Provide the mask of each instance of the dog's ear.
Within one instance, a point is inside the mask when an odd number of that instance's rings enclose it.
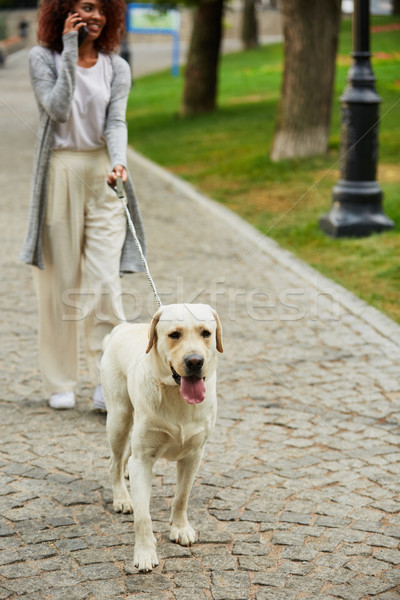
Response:
[[[214,310],[212,310],[217,325],[216,334],[216,346],[217,350],[221,353],[223,353],[222,331],[222,327],[217,312]]]
[[[154,316],[150,325],[149,332],[149,339],[148,344],[146,350],[146,354],[150,351],[153,346],[153,345],[156,340],[156,327],[161,315],[162,310],[158,310]]]

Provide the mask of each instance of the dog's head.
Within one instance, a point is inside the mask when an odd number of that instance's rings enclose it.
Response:
[[[149,339],[146,354],[153,350],[157,356],[164,383],[180,386],[181,395],[190,404],[197,404],[203,401],[205,396],[205,387],[204,380],[216,369],[216,351],[223,352],[221,324],[217,314],[209,305],[201,304],[173,304],[161,307],[154,316],[149,329]]]

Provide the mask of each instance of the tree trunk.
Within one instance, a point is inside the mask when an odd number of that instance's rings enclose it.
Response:
[[[272,160],[320,154],[327,152],[329,133],[337,47],[341,13],[341,0],[282,0],[285,62],[281,94],[271,155]]]
[[[194,115],[213,111],[216,105],[218,78],[218,67],[222,34],[223,0],[200,0],[195,12],[193,28],[185,73],[185,81],[181,113],[185,115]]]
[[[393,0],[393,7],[392,14],[395,15],[400,15],[400,0]]]
[[[245,49],[250,49],[259,46],[258,31],[258,24],[256,10],[257,0],[244,0],[242,18],[242,27],[241,36],[243,44]]]

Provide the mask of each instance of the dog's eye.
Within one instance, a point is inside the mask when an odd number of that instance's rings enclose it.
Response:
[[[168,336],[169,338],[174,339],[179,339],[181,336],[180,332],[176,331],[174,331],[168,334]]]
[[[207,330],[203,330],[201,334],[201,335],[203,338],[207,338],[211,336],[211,332]]]

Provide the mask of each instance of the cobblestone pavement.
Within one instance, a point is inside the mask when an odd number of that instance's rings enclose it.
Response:
[[[134,174],[148,236],[150,267],[163,301],[208,301],[218,309],[224,326],[225,348],[219,366],[219,415],[192,493],[189,513],[200,539],[190,550],[168,542],[168,518],[174,487],[174,465],[161,461],[156,465],[151,508],[161,562],[151,574],[141,575],[131,568],[134,540],[132,515],[113,514],[107,466],[109,453],[105,436],[105,416],[91,412],[91,387],[84,362],[76,410],[61,412],[50,410],[42,393],[36,354],[37,313],[30,268],[18,261],[25,228],[36,110],[27,79],[26,58],[19,56],[0,72],[1,159],[2,221],[1,285],[0,554],[0,599],[65,600],[134,598],[158,600],[301,600],[363,599],[398,600],[400,591],[399,432],[400,411],[399,346],[388,336],[340,304],[340,294],[327,295],[312,286],[302,273],[288,268],[217,216],[132,159],[130,167]],[[144,275],[123,278],[127,318],[147,320],[156,308]],[[393,322],[393,334],[400,332]]]

